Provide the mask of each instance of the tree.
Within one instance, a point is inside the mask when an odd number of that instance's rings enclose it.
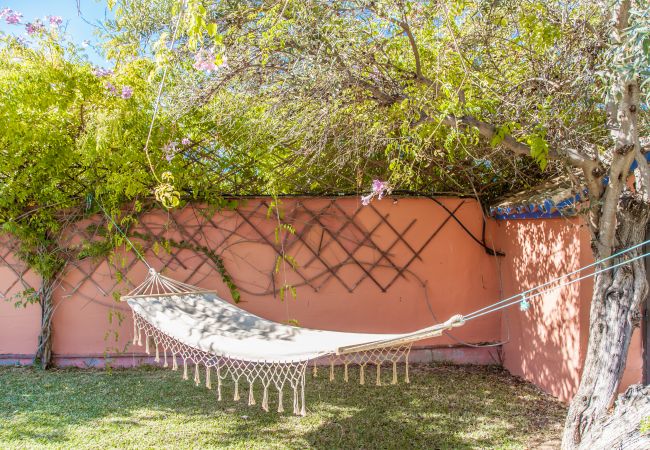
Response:
[[[154,64],[145,60],[132,61],[113,71],[93,67],[84,58],[81,51],[60,34],[56,27],[48,28],[41,26],[26,40],[8,34],[0,38],[0,193],[0,228],[20,242],[18,254],[43,280],[36,292],[24,291],[23,302],[39,304],[41,311],[41,329],[34,361],[46,369],[51,359],[51,324],[54,308],[52,297],[69,262],[89,256],[109,256],[114,249],[126,246],[123,237],[111,228],[96,231],[103,236],[99,243],[86,242],[72,247],[68,245],[65,234],[69,225],[101,211],[96,200],[123,226],[132,224],[142,208],[146,206],[157,183],[142,150],[152,114],[154,91],[147,79]],[[163,119],[152,136],[154,164],[176,175],[175,183],[187,192],[194,190],[207,193],[215,186],[213,174],[198,173],[186,168],[187,162],[175,154],[183,152],[182,136],[200,133],[189,118],[183,122],[171,124]],[[163,146],[176,140],[178,149]]]
[[[648,136],[647,97],[650,38],[647,2],[626,0],[608,2],[572,1],[480,1],[458,0],[422,2],[404,0],[296,1],[289,0],[220,2],[188,0],[186,9],[171,1],[158,3],[153,15],[163,20],[136,23],[129,19],[152,7],[145,1],[119,1],[111,44],[128,44],[127,51],[162,48],[178,22],[181,41],[173,53],[176,64],[189,66],[193,58],[205,76],[197,83],[178,83],[170,94],[178,115],[201,109],[211,112],[227,134],[235,129],[227,111],[234,102],[246,98],[248,123],[264,117],[260,132],[278,158],[305,163],[300,184],[320,183],[310,175],[309,164],[325,173],[358,171],[329,180],[359,185],[372,170],[388,171],[395,186],[431,189],[453,186],[459,191],[474,191],[494,176],[495,188],[479,191],[482,198],[564,171],[578,174],[590,193],[587,221],[592,237],[594,257],[599,260],[642,241],[650,213],[650,182],[641,139]],[[563,439],[563,448],[605,447],[635,440],[638,446],[649,446],[648,438],[640,436],[639,421],[650,414],[647,388],[631,388],[610,412],[623,371],[632,332],[639,321],[639,308],[648,291],[643,263],[639,261],[596,276],[590,316],[589,343],[580,386],[568,413]],[[251,127],[242,134],[242,142],[226,143],[241,150],[259,142]],[[629,178],[632,162],[638,162],[632,182]],[[619,256],[602,264],[606,266],[623,261]]]

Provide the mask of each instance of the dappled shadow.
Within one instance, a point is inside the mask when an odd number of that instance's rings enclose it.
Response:
[[[588,311],[592,287],[592,279],[586,279],[574,284],[552,290],[541,296],[530,299],[530,309],[525,313],[514,307],[504,316],[505,336],[510,341],[504,347],[504,365],[515,374],[522,376],[565,401],[571,398],[577,387],[586,343],[586,331],[588,324]],[[504,296],[510,296],[534,287],[571,272],[592,262],[592,256],[589,246],[589,237],[580,220],[555,219],[540,221],[516,221],[500,224],[503,249],[507,255],[502,265],[502,272],[504,283]],[[590,272],[588,271],[561,281],[569,281]],[[558,282],[549,287],[558,286]]]
[[[358,372],[351,371],[351,382],[347,384],[341,381],[342,372],[337,370],[335,382],[328,382],[325,375],[307,382],[308,415],[304,418],[274,412],[266,413],[257,406],[247,406],[246,402],[216,401],[214,393],[181,380],[177,373],[151,369],[103,371],[60,370],[49,372],[40,372],[27,369],[0,369],[0,381],[4,388],[0,395],[0,446],[27,447],[43,443],[56,446],[175,447],[207,447],[226,446],[252,448],[475,448],[506,447],[523,448],[530,439],[544,437],[549,430],[558,429],[564,408],[529,384],[517,380],[496,367],[450,366],[418,366],[411,369],[411,384],[390,385],[390,370],[383,371],[383,386],[374,386],[374,376],[367,377],[368,386],[356,384]],[[270,398],[272,412],[277,405],[277,396],[273,392]],[[232,398],[230,387],[225,385],[223,398]]]

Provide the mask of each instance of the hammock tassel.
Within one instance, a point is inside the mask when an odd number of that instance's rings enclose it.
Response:
[[[344,367],[344,381],[347,383],[349,381],[348,374],[348,362],[345,362]]]
[[[298,394],[298,387],[297,385],[293,387],[293,414],[295,415],[299,415],[300,413],[299,403]]]
[[[222,401],[221,385],[220,368],[219,366],[217,369],[217,399],[218,401]]]
[[[393,362],[393,377],[391,383],[391,384],[395,385],[398,381],[397,376],[397,369],[396,362]]]
[[[365,364],[362,364],[360,367],[360,385],[364,385],[365,383],[365,373],[364,375]]]
[[[154,363],[155,362],[160,363],[159,347],[157,342],[155,341],[154,340],[154,344],[156,348],[155,355]]]
[[[277,412],[280,413],[284,412],[283,403],[283,392],[281,387],[278,391],[278,407]]]
[[[316,364],[316,360],[314,360],[313,365],[313,377],[316,378],[318,374],[317,366]]]
[[[207,389],[211,389],[210,369],[210,368],[211,367],[206,366],[206,383],[205,385]]]
[[[164,368],[168,368],[169,367],[167,357],[167,349],[165,348],[163,349],[164,357],[164,362],[163,366]]]
[[[330,368],[329,381],[333,381],[335,379],[334,374],[334,362],[332,358],[330,361]]]
[[[183,361],[184,369],[183,376],[183,380],[188,380],[187,360],[185,358]]]
[[[173,352],[172,357],[172,369],[173,371],[177,371],[178,369],[177,361],[175,352],[174,354]]]
[[[138,336],[137,323],[135,319],[135,315],[134,314],[133,327],[133,343],[134,345],[138,345]]]
[[[305,385],[304,374],[301,379],[301,404],[302,402],[300,414],[302,417],[306,416],[305,394]]]
[[[233,400],[235,401],[239,401],[240,399],[239,391],[238,387],[238,383],[239,379],[235,380],[235,387]]]
[[[409,374],[409,369],[408,360],[406,360],[405,367],[405,383],[410,383]]]
[[[195,363],[195,369],[194,380],[195,386],[199,386],[200,382],[199,365],[198,363]]]
[[[145,353],[148,355],[150,355],[149,340],[149,336],[145,334]]]
[[[254,396],[254,386],[252,382],[249,385],[249,392],[248,405],[251,406],[256,404]]]
[[[263,385],[264,387],[263,391],[262,408],[265,412],[268,412],[269,410],[268,399],[268,385]]]
[[[381,365],[382,364],[378,363],[376,365],[376,386],[381,386]]]

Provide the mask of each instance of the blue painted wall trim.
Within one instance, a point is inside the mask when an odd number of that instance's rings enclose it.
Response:
[[[497,220],[545,219],[558,218],[574,215],[576,212],[576,205],[588,198],[588,192],[585,188],[583,192],[554,204],[552,200],[548,199],[541,203],[537,203],[523,204],[508,208],[494,207],[490,208],[490,216]],[[638,166],[635,159],[630,168],[631,171],[635,170]],[[646,161],[650,162],[650,152],[645,155]],[[609,182],[606,176],[603,182],[605,185]]]

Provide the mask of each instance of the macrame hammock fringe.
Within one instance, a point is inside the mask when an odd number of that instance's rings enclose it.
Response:
[[[292,395],[293,414],[305,416],[305,377],[309,362],[313,363],[313,376],[317,375],[318,368],[315,361],[329,360],[329,380],[335,379],[334,365],[343,365],[344,382],[350,381],[350,365],[359,366],[359,384],[366,384],[368,365],[375,368],[374,384],[381,385],[381,369],[384,364],[392,370],[391,384],[398,383],[398,363],[405,363],[404,382],[409,383],[408,360],[412,342],[439,335],[444,331],[465,324],[462,315],[454,316],[446,322],[411,333],[390,335],[378,334],[347,333],[307,329],[280,324],[258,317],[219,298],[216,293],[168,278],[150,269],[148,278],[130,293],[122,298],[133,309],[134,345],[144,346],[147,354],[155,353],[155,362],[179,371],[179,363],[183,366],[183,379],[188,381],[190,366],[194,369],[194,382],[198,387],[203,379],[207,389],[215,388],[217,400],[223,400],[222,384],[228,379],[234,384],[233,401],[240,401],[242,389],[248,388],[248,405],[256,405],[255,386],[262,390],[261,408],[270,411],[271,392],[277,392],[277,412],[285,412],[284,393],[288,390]]]

